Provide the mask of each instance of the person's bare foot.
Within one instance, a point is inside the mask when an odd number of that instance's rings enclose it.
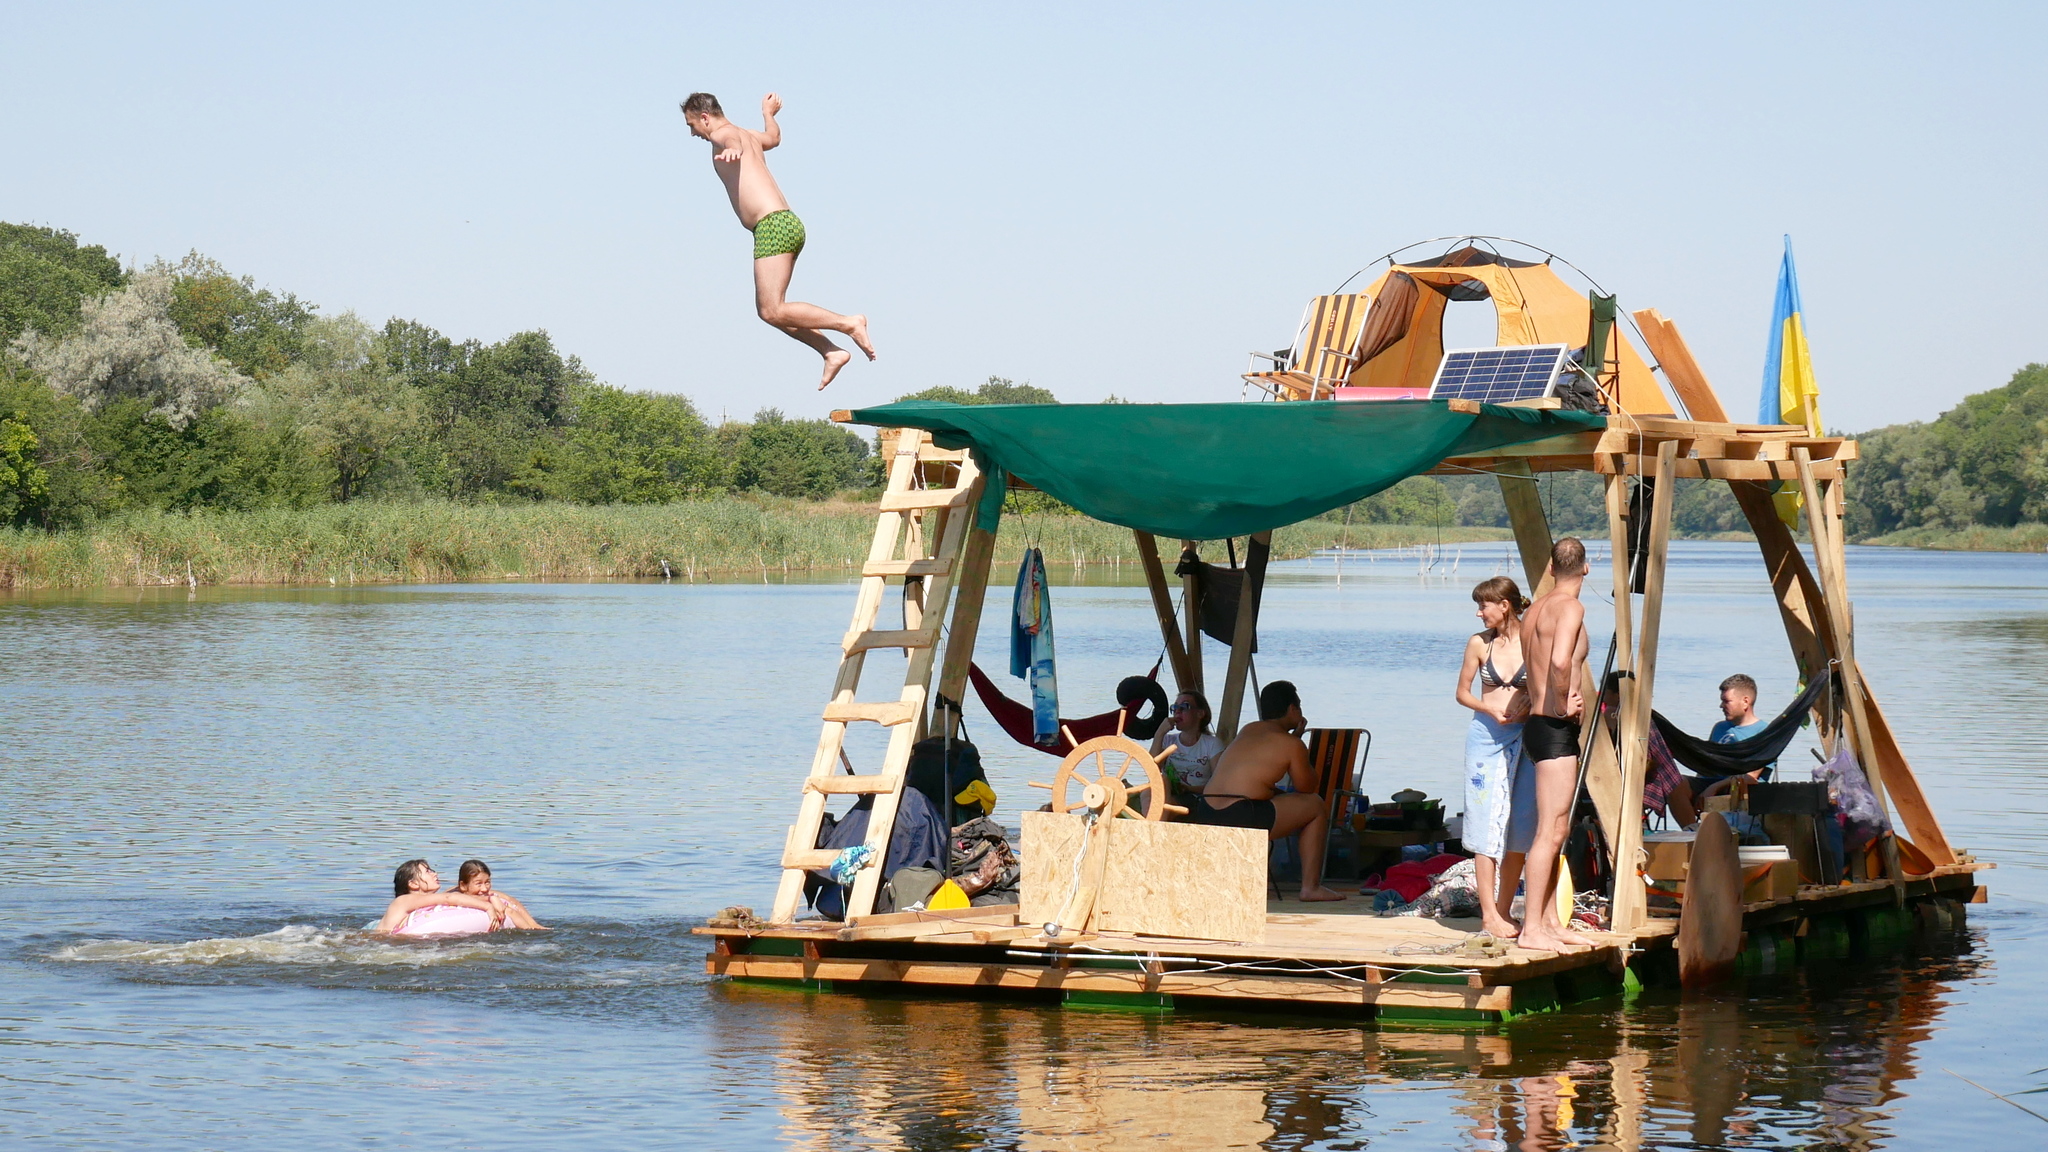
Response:
[[[878,357],[868,337],[868,325],[866,315],[853,315],[848,317],[849,325],[847,333],[871,362]]]
[[[1516,942],[1518,947],[1531,950],[1564,953],[1577,952],[1591,947],[1590,942],[1571,934],[1552,929],[1547,932],[1532,928],[1526,928]]]
[[[1494,914],[1490,915],[1482,915],[1483,926],[1486,933],[1498,939],[1506,940],[1515,939],[1520,933],[1521,927],[1512,920]]]
[[[851,360],[851,354],[845,350],[836,348],[824,355],[824,368],[819,390],[822,390],[832,382],[836,376]]]
[[[1336,901],[1348,899],[1347,895],[1320,885],[1310,888],[1303,888],[1299,894],[1299,899],[1304,902],[1317,902]]]

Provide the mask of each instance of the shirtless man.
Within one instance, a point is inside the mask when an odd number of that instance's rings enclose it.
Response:
[[[680,105],[691,134],[714,145],[714,168],[741,223],[754,234],[754,275],[758,315],[766,322],[819,352],[825,358],[820,390],[829,385],[852,356],[824,335],[825,330],[846,333],[872,362],[877,356],[869,341],[865,315],[842,316],[815,305],[785,300],[795,261],[807,241],[803,224],[789,208],[765,162],[765,151],[779,146],[780,131],[774,117],[783,104],[773,92],[762,100],[764,129],[757,133],[729,122],[714,95],[694,92]]]
[[[1313,773],[1301,735],[1307,728],[1297,691],[1289,681],[1275,681],[1265,686],[1257,698],[1261,720],[1245,726],[1217,761],[1201,797],[1191,797],[1186,821],[1199,824],[1267,830],[1272,841],[1299,831],[1303,866],[1300,899],[1304,901],[1335,901],[1348,897],[1321,885],[1328,827],[1327,803],[1313,791],[1320,785]],[[1294,792],[1275,794],[1274,787],[1284,777],[1292,780]]]
[[[1582,542],[1567,536],[1553,545],[1549,567],[1553,587],[1537,599],[1525,615],[1521,633],[1528,678],[1529,713],[1523,729],[1524,751],[1535,767],[1537,812],[1534,839],[1527,856],[1524,922],[1517,944],[1525,948],[1563,952],[1589,946],[1591,942],[1568,931],[1557,919],[1557,869],[1577,788],[1580,719],[1584,705],[1577,681],[1589,647],[1580,595],[1588,567]]]

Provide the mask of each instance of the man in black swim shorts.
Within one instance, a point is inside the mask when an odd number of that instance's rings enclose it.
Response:
[[[1578,685],[1589,642],[1583,626],[1585,610],[1579,598],[1588,569],[1582,542],[1568,536],[1554,543],[1547,572],[1553,583],[1532,605],[1523,618],[1522,641],[1528,675],[1529,713],[1523,727],[1523,748],[1536,773],[1536,818],[1534,840],[1527,857],[1525,916],[1517,944],[1525,948],[1556,951],[1574,950],[1591,942],[1569,932],[1556,913],[1559,863],[1577,787],[1580,718],[1585,708]]]
[[[1264,830],[1273,841],[1299,831],[1303,870],[1300,898],[1305,901],[1343,900],[1347,897],[1320,884],[1328,827],[1328,804],[1316,791],[1319,785],[1300,735],[1307,729],[1298,692],[1288,680],[1267,683],[1258,698],[1260,721],[1246,725],[1218,759],[1202,795],[1191,800],[1186,821],[1207,825]],[[1274,790],[1281,778],[1291,779],[1295,791],[1276,794]]]

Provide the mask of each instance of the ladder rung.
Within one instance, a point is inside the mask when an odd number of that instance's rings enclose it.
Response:
[[[921,576],[950,574],[953,563],[952,559],[932,558],[924,558],[912,560],[892,560],[867,562],[862,569],[862,576]]]
[[[830,795],[891,793],[897,790],[899,777],[866,775],[840,775],[838,776],[814,777],[805,780],[805,791]]]
[[[876,630],[848,634],[841,645],[847,655],[878,648],[892,648],[915,649],[932,647],[937,641],[937,632],[935,628],[908,630]]]
[[[900,701],[865,703],[854,702],[827,704],[824,710],[823,719],[828,722],[874,722],[887,727],[909,722],[917,718],[918,709],[909,703]]]
[[[879,508],[882,512],[895,512],[925,509],[958,507],[964,505],[972,490],[966,488],[944,489],[914,489],[900,492],[885,492],[880,499]]]
[[[840,849],[811,849],[807,850],[784,851],[782,866],[787,869],[818,869],[829,868],[839,855]]]
[[[951,450],[939,448],[927,443],[920,448],[919,459],[923,462],[962,462],[968,458],[969,453],[968,449],[957,449]]]

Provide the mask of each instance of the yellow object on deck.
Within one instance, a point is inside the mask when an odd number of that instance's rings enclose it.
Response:
[[[971,900],[955,882],[949,879],[943,882],[928,898],[925,905],[928,910],[940,911],[964,909],[971,907]]]

